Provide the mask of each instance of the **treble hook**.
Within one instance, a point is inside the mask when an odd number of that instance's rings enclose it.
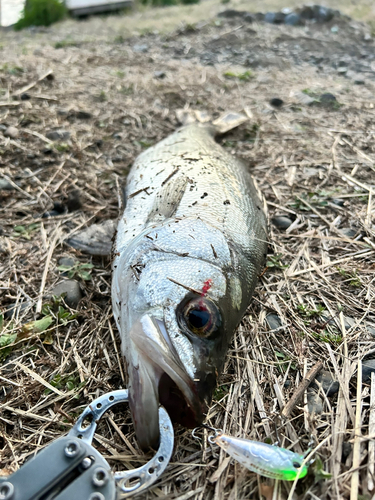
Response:
[[[201,424],[201,425],[193,429],[192,433],[192,437],[195,439],[201,440],[201,438],[196,435],[196,431],[202,428],[204,428],[211,431],[215,433],[215,436],[223,432],[221,429],[218,429],[211,426],[209,426],[205,424]]]

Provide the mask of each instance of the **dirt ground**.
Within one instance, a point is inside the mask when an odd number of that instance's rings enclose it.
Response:
[[[104,258],[92,258],[64,245],[65,238],[80,228],[118,215],[120,186],[137,154],[178,128],[177,112],[183,108],[204,111],[215,117],[228,110],[247,113],[249,121],[220,139],[224,147],[247,162],[267,200],[270,220],[269,261],[248,311],[235,336],[206,422],[239,437],[275,442],[302,453],[312,438],[314,461],[307,476],[296,484],[265,479],[243,468],[207,442],[207,430],[201,433],[202,441],[193,440],[190,431],[176,426],[176,449],[168,470],[143,499],[303,499],[371,498],[374,493],[374,445],[369,436],[375,436],[375,377],[371,386],[371,368],[375,366],[374,256],[375,252],[374,223],[375,45],[367,25],[341,18],[322,25],[286,27],[215,17],[162,34],[146,28],[143,34],[129,36],[131,18],[112,17],[67,22],[48,29],[18,33],[0,32],[0,306],[4,316],[0,341],[0,467],[5,474],[17,469],[27,458],[70,429],[77,416],[92,399],[111,390],[126,387],[126,373],[110,305],[110,262]],[[134,468],[147,461],[135,439],[127,406],[102,419],[94,445],[117,469]],[[83,296],[77,307],[54,303],[48,298],[63,275],[58,263],[62,257],[74,258],[73,279],[80,283]],[[322,360],[326,378],[336,385],[325,391],[323,381],[301,392],[303,377]]]

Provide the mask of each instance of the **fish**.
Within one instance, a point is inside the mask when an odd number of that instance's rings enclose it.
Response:
[[[222,432],[219,432],[209,438],[210,442],[217,445],[223,449],[232,457],[248,469],[261,475],[267,477],[281,480],[292,481],[305,477],[308,471],[308,465],[305,459],[305,455],[299,454],[287,449],[265,443],[230,436]]]
[[[126,359],[129,379],[129,403],[138,442],[143,449],[156,448],[159,438],[158,407],[163,405],[173,420],[190,429],[199,425],[205,418],[235,330],[245,313],[266,260],[268,241],[266,209],[265,201],[246,164],[236,158],[214,140],[218,130],[212,124],[189,123],[140,154],[129,171],[125,188],[125,209],[118,222],[112,250],[112,298],[113,314],[122,342],[122,352]],[[91,228],[90,242],[85,244],[76,237],[70,240],[70,245],[87,250],[93,243]],[[102,228],[97,253],[104,254],[107,250]]]

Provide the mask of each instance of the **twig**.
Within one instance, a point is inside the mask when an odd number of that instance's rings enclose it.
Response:
[[[323,366],[323,361],[318,361],[308,372],[305,378],[303,379],[293,395],[288,402],[280,414],[284,417],[289,418],[294,408],[302,396],[304,392],[311,383],[315,378]]]
[[[14,92],[13,95],[13,96],[17,96],[22,94],[26,92],[35,86],[49,76],[53,74],[53,70],[51,69],[50,69],[40,77],[40,78],[33,82]]]

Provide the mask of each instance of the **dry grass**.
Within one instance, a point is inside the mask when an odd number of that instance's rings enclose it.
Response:
[[[130,46],[137,41],[67,46],[59,51],[51,47],[51,40],[62,39],[58,28],[47,35],[8,35],[6,56],[9,67],[0,74],[4,102],[51,68],[56,79],[44,79],[28,90],[32,99],[0,106],[0,123],[19,127],[19,138],[0,138],[1,176],[16,184],[14,191],[1,191],[1,249],[0,274],[1,308],[4,313],[13,303],[29,305],[4,322],[7,333],[18,334],[7,355],[2,347],[0,414],[0,461],[2,470],[9,473],[58,436],[65,433],[88,402],[107,391],[126,386],[126,374],[110,308],[110,266],[108,260],[85,256],[63,245],[66,235],[92,222],[118,216],[118,188],[139,151],[176,129],[175,110],[186,105],[213,113],[224,109],[247,110],[252,120],[224,138],[222,145],[248,162],[269,204],[270,215],[289,214],[295,221],[285,233],[270,226],[270,260],[275,264],[264,273],[253,301],[233,340],[207,422],[232,434],[262,441],[276,439],[275,428],[282,445],[298,451],[305,451],[312,435],[317,461],[307,478],[294,485],[266,480],[248,472],[208,444],[205,430],[202,443],[193,439],[190,431],[176,427],[176,447],[172,462],[158,484],[142,498],[209,500],[257,498],[359,498],[357,483],[364,498],[370,498],[374,451],[369,435],[374,436],[374,386],[361,382],[356,372],[364,355],[372,352],[374,344],[366,324],[374,321],[374,119],[373,83],[354,87],[349,81],[303,64],[299,67],[258,69],[250,81],[226,80],[223,75],[231,66],[202,67],[197,61],[165,60],[161,40],[146,54],[133,53]],[[56,262],[64,255],[74,256],[81,263],[94,263],[91,280],[81,282],[85,295],[77,310],[64,324],[56,319],[42,332],[25,325],[41,317],[35,311],[49,301],[46,297],[60,277]],[[134,467],[147,460],[138,448],[127,407],[104,418],[98,430],[96,446],[117,468]],[[304,375],[320,360],[341,384],[337,395],[322,398],[323,414],[309,414],[306,403],[306,391],[286,418],[280,413],[302,384]],[[334,93],[341,104],[339,110],[300,105],[293,93],[307,88]],[[72,191],[80,190],[81,209],[54,217],[42,218],[55,202],[65,203]],[[58,126],[72,133],[64,143],[51,144],[45,133]],[[284,324],[278,331],[270,331],[264,319],[269,312],[277,313]],[[256,27],[265,47],[275,39],[274,27]],[[267,102],[273,96],[284,98],[285,106],[276,112]],[[164,80],[153,79],[153,71],[161,67],[167,72]],[[347,227],[357,230],[354,238],[345,237],[340,229]],[[77,110],[89,111],[93,116],[86,120],[77,117]],[[22,224],[27,232],[18,236],[13,229]],[[352,327],[345,329],[344,317],[355,319]],[[319,462],[331,478],[320,478]],[[333,204],[332,198],[345,200],[344,207]],[[223,37],[229,26],[214,32]],[[201,34],[191,34],[191,43]]]

